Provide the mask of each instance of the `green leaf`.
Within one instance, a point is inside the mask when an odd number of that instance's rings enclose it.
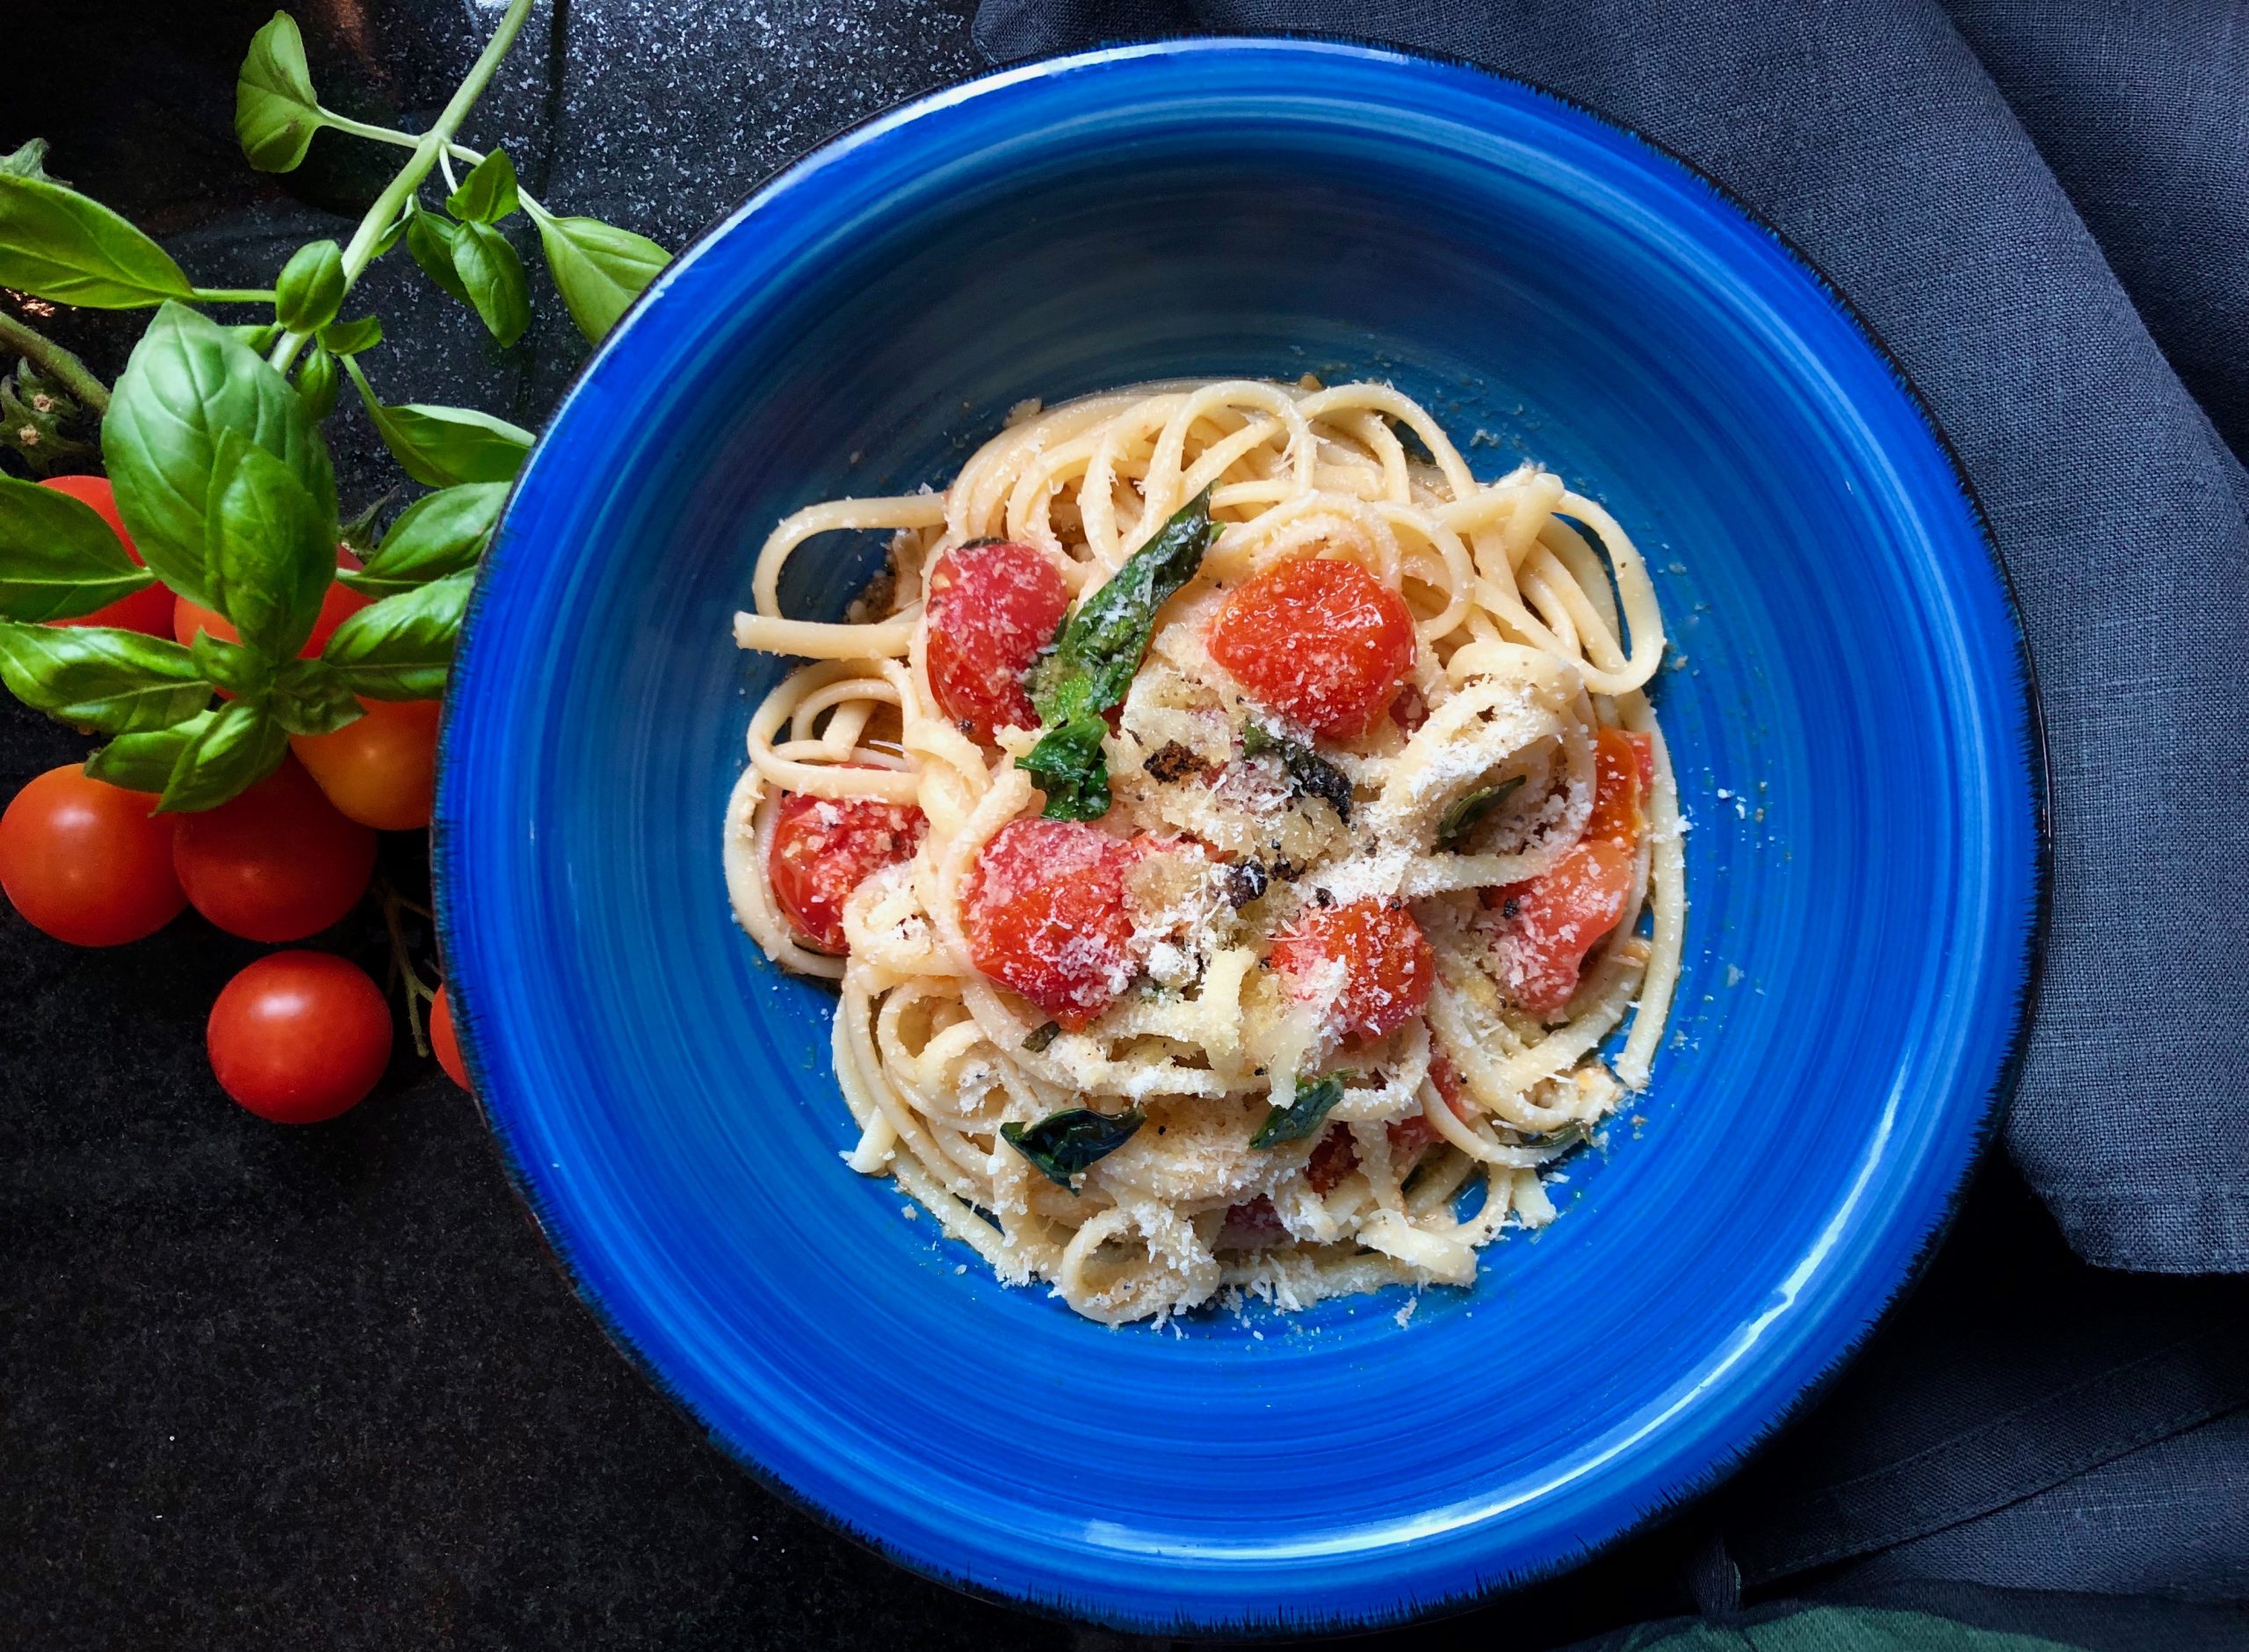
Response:
[[[231,429],[221,431],[212,476],[206,537],[210,551],[207,582],[216,607],[235,626],[244,644],[275,660],[293,657],[307,638],[335,573],[336,533],[332,509],[323,509],[280,461]]]
[[[192,812],[211,808],[231,798],[276,770],[287,751],[287,731],[266,706],[236,699],[216,708],[184,743],[157,804],[158,812]]]
[[[1255,722],[1247,722],[1242,728],[1244,756],[1270,755],[1278,759],[1290,779],[1291,791],[1298,796],[1327,801],[1337,814],[1340,822],[1349,825],[1354,801],[1352,787],[1349,778],[1305,744],[1273,733]]]
[[[518,179],[513,163],[503,150],[495,148],[477,163],[445,200],[446,210],[465,224],[493,225],[514,213],[519,206]]]
[[[262,696],[270,691],[275,676],[271,659],[250,648],[221,640],[206,630],[198,628],[189,645],[189,651],[199,672],[207,682],[239,697]]]
[[[90,776],[127,790],[160,795],[167,786],[180,754],[199,737],[215,714],[208,710],[185,721],[163,729],[119,735],[89,755],[83,770]]]
[[[251,167],[267,172],[289,172],[301,162],[313,137],[325,122],[311,81],[299,26],[288,14],[278,11],[254,36],[237,77],[235,130]]]
[[[1194,577],[1219,530],[1210,516],[1210,491],[1207,487],[1131,555],[1103,587],[1081,602],[1060,629],[1053,652],[1033,668],[1029,689],[1048,732],[1018,761],[1046,795],[1045,818],[1085,820],[1104,815],[1111,799],[1100,739],[1106,728],[1099,714],[1122,702],[1146,653],[1160,609]]]
[[[1441,818],[1435,840],[1440,849],[1455,850],[1484,819],[1524,784],[1524,776],[1515,775],[1496,784],[1472,790],[1449,806]]]
[[[471,221],[461,226],[452,245],[455,267],[475,309],[498,343],[503,348],[516,342],[530,324],[531,314],[527,283],[519,256],[502,231],[485,223]]]
[[[336,319],[347,287],[341,248],[334,240],[322,240],[302,247],[287,261],[276,285],[276,315],[281,325],[300,335],[314,335]]]
[[[264,355],[285,331],[277,323],[228,325],[223,330],[255,354]]]
[[[209,691],[185,647],[134,631],[101,627],[57,627],[0,621],[0,679],[19,700],[71,725],[118,734],[168,726],[195,716],[209,703]]]
[[[154,576],[132,560],[106,522],[88,505],[61,491],[10,478],[0,478],[0,616],[18,621],[39,622],[84,616],[149,585]]]
[[[1299,1078],[1289,1107],[1273,1107],[1251,1139],[1250,1145],[1258,1150],[1312,1136],[1322,1127],[1329,1112],[1341,1100],[1347,1085],[1356,1074],[1345,1070],[1324,1075],[1308,1086]]]
[[[347,321],[333,321],[319,329],[318,343],[331,353],[339,357],[358,354],[381,342],[383,335],[379,318],[371,315]]]
[[[399,516],[363,570],[338,573],[337,581],[360,594],[379,598],[416,588],[435,579],[474,567],[510,489],[505,482],[465,484],[423,495]]]
[[[647,238],[589,217],[556,218],[541,213],[534,216],[548,269],[569,314],[588,340],[598,342],[670,258],[662,247]]]
[[[269,701],[273,712],[291,734],[314,735],[332,732],[365,716],[365,710],[336,669],[320,659],[291,660],[278,674]]]
[[[445,291],[464,304],[472,304],[469,293],[455,268],[453,251],[459,227],[416,206],[411,208],[403,237],[409,254],[428,277]]]
[[[466,482],[511,480],[535,438],[531,433],[506,421],[471,409],[412,404],[388,407],[380,402],[355,362],[346,360],[346,368],[386,445],[410,477],[430,487],[446,487]]]
[[[33,137],[6,155],[0,155],[0,175],[25,177],[69,188],[68,180],[54,178],[46,171],[43,162],[51,146],[44,138]]]
[[[1052,1180],[1076,1194],[1074,1179],[1125,1143],[1145,1122],[1145,1115],[1137,1107],[1117,1115],[1106,1115],[1081,1107],[1058,1112],[1027,1128],[1011,1122],[1001,1124],[1002,1137]]]
[[[0,285],[61,303],[95,308],[136,308],[192,296],[192,283],[168,253],[124,218],[85,196],[51,182],[16,173],[0,173]]]
[[[378,541],[376,525],[384,511],[399,491],[395,487],[387,490],[355,517],[339,525],[338,540],[364,563],[372,555]],[[337,578],[342,580],[343,574],[339,572]]]
[[[409,206],[406,213],[394,221],[379,234],[372,246],[370,255],[371,261],[384,256],[396,246],[406,233],[409,221],[419,207]]]
[[[336,357],[324,347],[316,343],[307,353],[298,369],[295,386],[313,420],[324,421],[333,411],[341,390],[341,375]]]
[[[311,496],[323,518],[333,520],[335,491],[329,458],[308,408],[281,375],[213,322],[178,305],[166,305],[143,335],[116,387],[103,428],[103,451],[120,512],[141,553],[167,586],[194,602],[214,607],[209,590],[207,533],[213,471],[220,435],[231,428],[279,460]]]
[[[321,656],[350,691],[362,697],[393,701],[433,699],[441,696],[473,579],[472,573],[463,572],[384,599],[348,617],[331,636]]]

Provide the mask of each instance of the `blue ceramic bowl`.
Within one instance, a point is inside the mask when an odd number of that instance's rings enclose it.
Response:
[[[1353,46],[1235,40],[1124,48],[1045,62],[935,95],[855,130],[778,177],[671,267],[576,382],[525,471],[488,561],[450,696],[437,844],[445,936],[467,1055],[521,1188],[615,1339],[747,1466],[837,1525],[931,1576],[1039,1606],[1146,1630],[1327,1627],[1394,1619],[1560,1568],[1720,1477],[1862,1339],[1930,1244],[1997,1112],[2028,992],[2042,864],[2035,726],[2015,620],[1972,504],[1922,409],[1833,292],[1703,180],[1633,136],[1545,94],[1470,69]],[[829,1072],[828,994],[773,970],[730,920],[717,846],[750,707],[775,673],[728,640],[762,537],[785,511],[827,497],[939,486],[1012,405],[1174,375],[1299,374],[1385,377],[1429,405],[1487,474],[1533,455],[1607,502],[1648,552],[1674,640],[1657,694],[1691,818],[1689,939],[1673,1038],[1608,1152],[1570,1164],[1558,1225],[1493,1245],[1474,1289],[1334,1301],[1310,1312],[1105,1331],[1035,1289],[1005,1289],[899,1194],[838,1162],[852,1135]],[[790,564],[789,611],[833,617],[873,566],[876,547],[832,540]]]

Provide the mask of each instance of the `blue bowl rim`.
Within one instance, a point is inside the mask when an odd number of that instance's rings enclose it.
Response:
[[[481,1097],[483,1071],[472,994],[447,996],[460,1053],[475,1086],[471,1093],[515,1199],[542,1248],[611,1346],[682,1418],[767,1490],[822,1526],[908,1571],[969,1597],[1059,1622],[1091,1622],[1124,1632],[1262,1641],[1367,1631],[1459,1615],[1531,1585],[1566,1575],[1683,1513],[1744,1469],[1816,1405],[1926,1273],[2013,1106],[2044,973],[2051,923],[2053,855],[2050,756],[2042,694],[2015,587],[1981,498],[1956,445],[1903,363],[1839,283],[1811,256],[1717,178],[1664,142],[1576,97],[1458,55],[1343,32],[1235,30],[1224,34],[1162,33],[1014,59],[983,74],[895,99],[833,131],[806,153],[770,170],[738,202],[714,217],[673,256],[675,265],[726,233],[768,198],[810,176],[854,137],[903,116],[999,85],[1074,68],[1174,52],[1301,47],[1351,56],[1368,65],[1443,68],[1522,90],[1613,131],[1685,172],[1779,248],[1877,354],[1943,455],[2005,598],[2025,717],[2024,779],[2029,787],[2034,838],[2031,916],[2003,1061],[1978,1105],[1971,1149],[1913,1254],[1866,1324],[1756,1431],[1637,1517],[1588,1541],[1573,1555],[1515,1569],[1495,1581],[1390,1610],[1354,1610],[1321,1619],[1276,1617],[1247,1627],[1195,1618],[1148,1619],[1092,1600],[1063,1603],[997,1589],[908,1553],[791,1484],[720,1432],[633,1342],[577,1270],[566,1241],[552,1226],[519,1152]],[[437,810],[430,826],[433,910],[441,958],[453,928],[444,891],[454,856],[453,833]],[[656,295],[652,282],[573,373],[540,429],[540,436],[569,407],[627,320]],[[490,585],[481,567],[460,624],[455,667],[467,662]],[[441,712],[436,783],[442,795],[456,711],[449,692]],[[517,485],[511,485],[499,522],[513,509]],[[496,530],[486,561],[502,544]]]

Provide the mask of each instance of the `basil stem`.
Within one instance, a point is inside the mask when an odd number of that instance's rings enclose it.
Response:
[[[1493,785],[1474,790],[1456,801],[1443,814],[1437,830],[1437,844],[1440,848],[1457,851],[1464,839],[1495,809],[1522,786],[1524,778],[1517,775]]]
[[[1002,1138],[1055,1183],[1077,1194],[1072,1179],[1125,1143],[1145,1122],[1145,1115],[1138,1107],[1112,1117],[1081,1107],[1059,1112],[1027,1128],[1009,1122],[1000,1126]]]
[[[1046,797],[1045,818],[1085,820],[1105,815],[1111,800],[1103,743],[1107,729],[1102,713],[1122,702],[1147,649],[1159,610],[1193,579],[1220,528],[1211,520],[1208,488],[1175,514],[1065,621],[1052,653],[1033,668],[1029,689],[1044,726],[1041,739],[1016,765],[1030,773]]]
[[[1308,1086],[1299,1078],[1289,1107],[1274,1106],[1250,1140],[1252,1148],[1262,1149],[1309,1137],[1320,1130],[1331,1109],[1341,1100],[1348,1082],[1356,1075],[1347,1069],[1325,1074]]]

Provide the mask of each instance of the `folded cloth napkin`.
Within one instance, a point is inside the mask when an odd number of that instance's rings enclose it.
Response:
[[[1754,0],[981,0],[974,39],[994,61],[1170,32],[1331,32],[1462,56],[1577,99],[1681,154],[1783,233],[1848,294],[1914,380],[1963,460],[2014,578],[2040,681],[2050,747],[2054,851],[2051,917],[2040,999],[2007,1130],[2009,1150],[2080,1256],[2101,1266],[2157,1272],[2249,1272],[2249,976],[2239,963],[2249,897],[2249,481],[2235,451],[2249,451],[2249,25],[2228,0],[1876,0],[1862,5],[1796,5]]]

